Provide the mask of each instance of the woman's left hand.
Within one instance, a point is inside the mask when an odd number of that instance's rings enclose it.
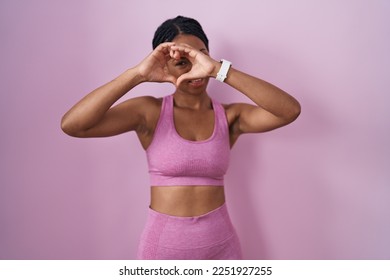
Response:
[[[220,63],[214,60],[209,56],[201,51],[195,49],[188,45],[184,44],[174,45],[170,47],[170,56],[174,59],[178,60],[183,57],[187,58],[191,62],[192,66],[190,71],[181,75],[177,80],[176,85],[178,85],[185,80],[192,80],[209,77],[216,77],[217,70]]]

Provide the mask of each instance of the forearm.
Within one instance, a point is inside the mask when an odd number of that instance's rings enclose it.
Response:
[[[278,117],[288,120],[296,118],[300,111],[300,105],[296,99],[279,88],[263,80],[254,77],[233,68],[230,68],[227,77],[224,82],[246,95],[249,98],[257,105]]]
[[[143,79],[140,77],[136,68],[131,68],[113,80],[94,90],[83,98],[77,103],[63,116],[61,124],[63,130],[68,133],[73,133],[71,132],[86,130],[92,127],[100,121],[113,104],[134,87],[143,82]]]

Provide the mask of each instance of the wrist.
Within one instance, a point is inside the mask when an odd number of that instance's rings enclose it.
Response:
[[[214,61],[214,68],[210,75],[210,77],[215,78],[216,78],[219,71],[222,65],[221,61]]]
[[[127,91],[136,86],[144,82],[144,78],[139,73],[136,69],[137,68],[130,68],[126,70],[123,73],[113,80],[114,81],[118,83],[123,84],[121,85],[128,90],[125,91]]]
[[[140,71],[139,66],[135,66],[137,67],[127,69],[125,72],[126,76],[127,76],[137,84],[140,84],[148,81],[148,80],[146,76],[142,74],[142,71]]]
[[[214,69],[213,75],[217,81],[224,82],[227,77],[232,65],[231,62],[224,59],[222,59],[218,64],[219,66]]]

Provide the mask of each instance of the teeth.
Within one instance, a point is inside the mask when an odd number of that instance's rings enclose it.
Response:
[[[197,80],[193,80],[190,82],[199,82],[203,79],[198,79]]]

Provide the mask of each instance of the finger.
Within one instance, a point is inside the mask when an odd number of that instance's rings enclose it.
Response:
[[[183,48],[194,49],[191,45],[183,43],[179,44],[173,44],[175,45],[171,47],[178,48]]]
[[[171,49],[170,50],[169,54],[171,58],[174,58],[174,53],[175,51]]]
[[[165,55],[170,53],[170,47],[174,45],[176,43],[170,42],[165,42],[167,43],[163,43],[157,46],[155,50],[156,52],[160,52],[165,54]]]
[[[172,59],[179,60],[181,57],[181,53],[179,51],[173,50],[171,48],[170,52],[170,56]]]
[[[183,76],[182,78],[183,75],[181,76],[176,80],[175,85],[178,87],[184,80]]]
[[[182,82],[187,81],[193,79],[195,79],[191,74],[189,71],[188,73],[186,73],[178,77],[176,81],[176,86],[179,86]]]
[[[178,84],[177,83],[177,79],[175,77],[171,76],[168,80],[167,78],[167,82],[169,82],[173,84],[174,85]]]
[[[156,49],[163,49],[168,48],[175,45],[175,43],[173,42],[163,42],[165,43],[160,43],[162,44],[158,45]]]
[[[166,78],[165,76],[164,82],[168,82],[173,84],[176,85],[177,83],[177,79],[173,76],[167,76]]]
[[[169,82],[173,84],[176,84],[177,80],[177,78],[170,74],[169,70],[168,69],[166,65],[164,68],[164,73],[165,75],[164,80],[167,82]]]
[[[182,52],[189,53],[193,51],[198,52],[194,48],[188,45],[184,44],[179,44],[181,45],[173,45],[170,47],[172,50],[176,50]]]
[[[183,46],[176,46],[176,45],[171,47],[171,50],[174,51],[175,59],[180,59],[181,57],[185,57],[192,60],[198,55],[200,51],[198,51],[192,48]]]

